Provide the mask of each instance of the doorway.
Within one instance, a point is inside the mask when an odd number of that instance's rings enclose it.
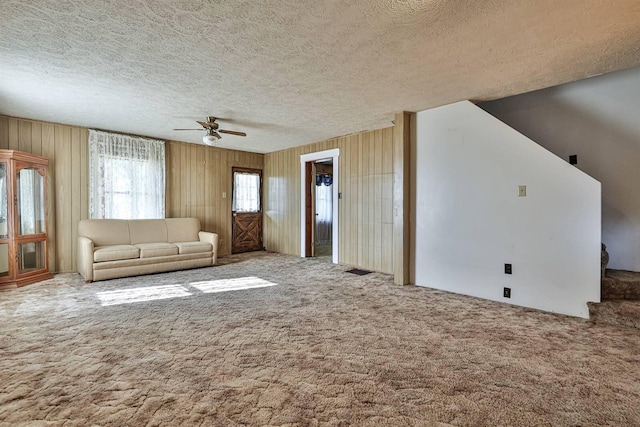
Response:
[[[263,226],[262,207],[262,171],[257,169],[237,168],[232,168],[233,179],[232,206],[232,253],[236,253],[263,250],[262,233]]]
[[[330,256],[333,263],[338,263],[338,206],[339,194],[338,190],[339,154],[339,148],[300,156],[301,166],[301,257],[311,257],[318,254],[323,250]],[[317,190],[317,179],[325,181],[331,185],[323,185],[329,189]],[[318,177],[318,175],[328,175],[328,165],[331,169],[330,178]],[[323,193],[324,202],[317,198],[319,193]],[[325,208],[324,213],[319,211],[319,208]]]
[[[332,253],[332,243],[333,237],[332,233],[333,223],[333,161],[330,157],[329,159],[321,160],[314,162],[314,188],[313,203],[315,218],[313,233],[313,250],[312,256],[317,257],[331,257]]]

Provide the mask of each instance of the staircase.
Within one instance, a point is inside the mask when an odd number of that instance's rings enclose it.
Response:
[[[588,302],[590,318],[594,323],[627,326],[640,329],[640,272],[633,272],[621,270],[615,270],[607,269],[605,276],[601,281],[601,303]]]

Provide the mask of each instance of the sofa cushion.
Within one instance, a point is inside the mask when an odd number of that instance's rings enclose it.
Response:
[[[207,252],[212,252],[213,249],[211,243],[198,241],[196,242],[181,242],[175,243],[179,250],[179,254],[189,254]]]
[[[203,253],[180,255],[176,255],[152,258],[143,258],[123,260],[95,263],[93,267],[95,271],[115,269],[126,267],[152,265],[160,265],[163,263],[179,263],[185,261],[185,265],[188,266],[190,261],[201,259],[208,259],[209,265],[213,265],[212,258],[212,253]],[[179,265],[176,269],[180,268]]]
[[[200,221],[196,218],[167,218],[166,220],[167,231],[168,237],[167,242],[171,243],[182,242],[199,241],[198,233],[200,231]]]
[[[99,262],[119,260],[130,259],[139,257],[139,248],[131,245],[113,245],[109,246],[95,247],[94,252],[94,262]]]
[[[92,240],[95,246],[122,245],[128,245],[131,243],[129,233],[129,226],[127,220],[113,219],[87,219],[79,221],[78,230],[78,235],[86,237]]]
[[[142,243],[147,243],[168,242],[167,237],[167,227],[164,219],[143,219],[141,220],[129,220],[129,229],[132,246]]]
[[[136,247],[140,249],[140,258],[149,258],[163,256],[178,255],[179,251],[178,247],[174,244],[158,242],[159,243],[143,243],[135,245]]]

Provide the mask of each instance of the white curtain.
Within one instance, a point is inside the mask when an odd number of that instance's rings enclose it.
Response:
[[[234,172],[233,203],[232,210],[238,212],[256,212],[260,211],[260,175],[254,173]]]
[[[90,187],[89,214],[91,218],[110,218],[131,219],[164,218],[165,214],[165,146],[163,141],[90,130],[89,137]]]
[[[316,243],[321,244],[325,244],[332,243],[332,221],[333,207],[332,205],[333,185],[326,185],[322,182],[321,185],[316,185]]]

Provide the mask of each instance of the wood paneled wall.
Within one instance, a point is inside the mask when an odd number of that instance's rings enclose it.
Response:
[[[232,192],[232,167],[240,167],[263,169],[265,155],[254,153],[223,149],[172,141],[166,143],[167,173],[166,217],[196,217],[200,219],[203,230],[219,233],[219,255],[227,255],[231,253],[232,218],[231,214]]]
[[[88,169],[87,152],[88,130],[82,127],[62,125],[0,116],[0,149],[12,149],[44,156],[49,159],[47,173],[49,256],[49,271],[75,271],[77,224],[79,220],[88,216]]]
[[[264,239],[266,250],[296,255],[300,255],[301,200],[300,155],[336,148],[340,148],[339,167],[339,191],[343,194],[339,204],[339,263],[393,274],[393,127],[347,136],[267,154],[264,159],[265,192]]]
[[[300,254],[300,155],[335,148],[340,148],[340,164],[339,189],[343,197],[339,203],[339,263],[389,273],[393,271],[393,127],[351,135],[265,155],[170,141],[166,145],[167,171],[166,217],[194,216],[200,219],[204,230],[220,234],[220,255],[229,254],[231,245],[231,218],[232,166],[264,169],[264,242],[268,250],[296,255]],[[0,149],[13,149],[46,156],[49,160],[47,187],[49,196],[49,265],[51,271],[75,271],[77,228],[78,221],[88,217],[88,132],[87,128],[0,116]]]
[[[47,184],[48,198],[49,267],[52,272],[76,271],[77,226],[79,221],[88,217],[88,129],[81,127],[55,124],[31,120],[0,116],[0,149],[12,149],[42,155],[49,159]],[[232,185],[231,168],[235,166],[262,169],[265,155],[172,141],[166,141],[166,217],[196,217],[200,219],[203,230],[217,232],[220,236],[220,255],[230,254],[231,241],[231,197]]]

